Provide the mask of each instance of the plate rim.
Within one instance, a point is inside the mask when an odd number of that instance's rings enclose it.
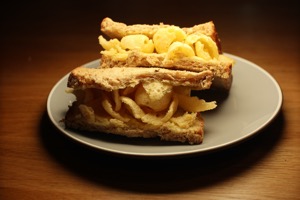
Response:
[[[61,77],[54,85],[51,90],[48,96],[47,101],[47,113],[49,118],[52,123],[58,130],[71,139],[75,140],[75,141],[95,149],[111,153],[122,155],[142,157],[162,157],[179,156],[195,154],[200,154],[217,151],[231,146],[236,145],[256,135],[263,129],[269,125],[276,117],[279,113],[282,107],[283,101],[283,94],[281,88],[279,84],[276,80],[271,74],[261,67],[253,62],[241,57],[228,53],[223,53],[223,54],[232,58],[235,60],[239,60],[253,67],[258,70],[271,80],[273,87],[274,85],[278,94],[278,103],[276,107],[272,112],[272,114],[262,125],[258,127],[254,130],[243,136],[227,142],[217,145],[198,150],[177,151],[171,152],[162,152],[156,153],[152,152],[131,152],[108,148],[99,146],[80,139],[76,137],[70,133],[64,128],[59,125],[59,122],[57,122],[51,112],[51,98],[54,95],[55,91],[60,84],[68,78],[70,72]],[[81,66],[88,67],[95,64],[101,60],[99,58],[94,60],[86,63]]]

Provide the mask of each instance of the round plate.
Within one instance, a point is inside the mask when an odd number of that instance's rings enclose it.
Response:
[[[274,119],[280,110],[282,103],[282,92],[276,80],[267,72],[257,65],[244,59],[230,54],[225,54],[234,59],[236,63],[233,68],[233,83],[229,95],[220,99],[217,109],[211,111],[203,112],[202,115],[205,120],[205,134],[203,143],[198,145],[193,145],[169,142],[164,142],[157,139],[129,138],[110,134],[82,132],[66,129],[64,125],[61,121],[64,117],[69,105],[76,99],[72,94],[66,93],[68,74],[58,81],[51,91],[48,98],[47,105],[47,109],[50,119],[57,128],[68,137],[81,143],[97,149],[119,154],[139,156],[173,156],[207,152],[223,148],[242,141],[257,133]],[[86,67],[98,67],[100,60],[96,60],[84,65]]]

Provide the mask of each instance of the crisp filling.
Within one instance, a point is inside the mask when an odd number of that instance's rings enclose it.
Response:
[[[117,60],[123,61],[126,60],[130,51],[137,51],[145,53],[150,53],[165,54],[165,60],[173,60],[180,59],[184,57],[187,57],[195,59],[207,60],[218,59],[219,55],[217,46],[215,42],[210,37],[200,33],[191,34],[187,35],[180,27],[174,26],[169,27],[161,28],[153,35],[153,38],[149,38],[145,35],[140,34],[134,35],[128,35],[122,38],[121,40],[115,39],[106,40],[103,36],[99,35],[99,43],[104,49],[100,54],[108,55]]]
[[[83,90],[75,90],[72,92],[76,95],[81,113],[86,119],[94,119],[95,116],[109,118],[125,123],[136,122],[158,126],[168,122],[174,123],[181,128],[186,128],[190,125],[193,124],[196,119],[197,113],[216,108],[216,102],[207,102],[199,98],[190,96],[191,89],[184,87],[173,87],[170,85],[156,81],[152,81],[150,82],[143,82],[132,88],[121,89],[109,92],[91,88]]]

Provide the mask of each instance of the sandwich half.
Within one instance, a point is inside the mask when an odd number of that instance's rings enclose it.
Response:
[[[232,82],[232,68],[234,61],[222,53],[220,38],[219,38],[214,24],[212,21],[191,27],[183,28],[173,25],[169,25],[161,23],[152,25],[142,24],[127,25],[123,23],[116,22],[109,18],[104,18],[101,24],[101,30],[104,35],[99,35],[99,42],[103,49],[101,52],[101,68],[122,67],[156,67],[179,70],[186,70],[195,72],[199,72],[209,70],[213,72],[213,87],[229,90]]]
[[[213,74],[210,70],[206,70],[199,72],[195,72],[180,70],[172,70],[161,68],[118,67],[112,68],[101,68],[97,69],[82,67],[78,67],[70,73],[68,81],[68,91],[76,96],[76,101],[69,107],[64,120],[66,128],[99,132],[98,134],[106,133],[134,137],[152,138],[156,137],[166,141],[173,141],[194,144],[199,144],[203,142],[204,126],[204,122],[201,116],[201,112],[216,108],[216,102],[210,102],[191,96],[191,90],[201,90],[210,89],[212,82]]]

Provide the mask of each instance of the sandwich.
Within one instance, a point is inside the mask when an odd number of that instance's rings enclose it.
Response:
[[[203,142],[204,128],[204,121],[201,115],[202,112],[216,108],[216,101],[208,102],[195,96],[191,96],[191,90],[205,90],[211,87],[214,74],[209,70],[204,70],[200,72],[195,72],[183,70],[176,70],[154,67],[126,67],[96,68],[78,67],[71,72],[68,78],[68,92],[75,95],[76,99],[69,108],[66,114],[64,121],[66,128],[110,134],[120,135],[129,137],[156,138],[166,141],[194,144],[199,144]]]
[[[193,144],[202,144],[204,136],[204,120],[201,115],[202,112],[215,109],[217,105],[215,101],[207,102],[199,96],[193,96],[191,91],[205,91],[214,88],[230,90],[232,81],[232,66],[234,61],[222,53],[221,43],[214,25],[213,21],[185,28],[161,23],[152,25],[144,24],[127,25],[123,23],[116,22],[109,18],[105,18],[101,23],[101,30],[103,34],[99,36],[99,42],[102,48],[100,66],[95,68],[78,67],[70,73],[67,86],[69,92],[76,96],[76,100],[70,106],[64,118],[65,128],[125,136],[130,138],[134,137],[149,138],[160,138],[160,140]]]
[[[144,67],[165,68],[175,70],[185,70],[195,72],[200,72],[208,70],[213,71],[213,79],[212,88],[216,88],[230,90],[232,81],[232,68],[234,61],[222,53],[221,42],[213,22],[212,21],[205,23],[196,25],[192,27],[186,27],[182,28],[178,26],[160,23],[151,25],[145,24],[140,24],[128,25],[120,22],[116,22],[107,17],[102,20],[101,25],[101,30],[103,34],[99,36],[99,43],[103,49],[101,52],[101,68],[124,67]]]

